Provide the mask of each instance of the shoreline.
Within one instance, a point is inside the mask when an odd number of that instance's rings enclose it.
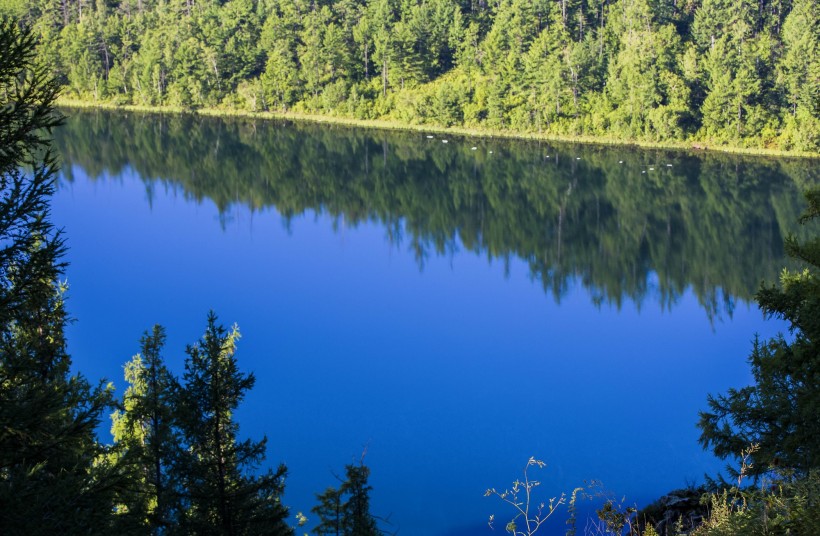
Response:
[[[325,115],[294,112],[255,112],[215,108],[203,108],[192,110],[174,107],[131,105],[119,105],[114,103],[81,101],[59,97],[55,103],[56,107],[76,109],[93,109],[160,114],[191,114],[212,117],[237,117],[268,120],[286,120],[382,130],[432,133],[481,138],[496,138],[527,141],[543,141],[563,143],[578,143],[591,145],[631,147],[645,149],[662,149],[702,153],[724,153],[755,156],[807,159],[820,159],[820,153],[808,153],[773,149],[726,146],[712,146],[706,143],[688,142],[654,142],[585,136],[564,136],[462,127],[444,127],[433,125],[419,125],[387,120],[365,120]]]

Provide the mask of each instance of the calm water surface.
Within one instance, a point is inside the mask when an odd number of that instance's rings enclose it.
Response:
[[[423,135],[245,121],[74,112],[56,136],[65,165],[52,216],[69,238],[69,310],[76,319],[67,332],[76,369],[93,379],[107,377],[123,392],[122,366],[139,348],[139,336],[156,322],[168,327],[167,362],[181,373],[185,346],[201,337],[209,308],[241,328],[238,362],[258,380],[238,414],[243,435],[269,438],[268,462],[290,467],[284,502],[311,517],[315,493],[337,483],[334,476],[366,450],[373,488],[372,511],[393,523],[384,527],[404,535],[491,534],[485,520],[495,512],[500,532],[512,512],[482,494],[487,487],[508,487],[531,455],[549,463],[539,474],[544,500],[596,478],[617,497],[642,505],[666,491],[699,480],[723,466],[698,446],[695,422],[708,394],[750,382],[746,359],[754,332],[769,337],[784,326],[764,320],[751,299],[761,279],[773,280],[783,265],[782,240],[803,209],[800,191],[818,180],[811,163],[637,150],[470,139],[431,139]]]

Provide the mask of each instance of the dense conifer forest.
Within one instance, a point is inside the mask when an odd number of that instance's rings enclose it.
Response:
[[[392,0],[0,0],[0,10],[27,19],[41,39],[40,55],[55,71],[67,97],[85,101],[163,107],[239,109],[249,111],[291,111],[360,119],[384,119],[405,123],[559,136],[587,136],[628,141],[664,143],[677,142],[811,152],[820,151],[820,6],[813,0]]]

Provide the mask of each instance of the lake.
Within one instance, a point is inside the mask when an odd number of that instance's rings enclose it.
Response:
[[[335,476],[363,455],[371,470],[372,512],[390,521],[382,526],[405,536],[491,534],[486,518],[495,513],[497,534],[514,513],[496,499],[482,497],[487,487],[509,487],[532,455],[548,463],[538,473],[542,501],[596,479],[617,498],[641,506],[672,489],[699,482],[725,465],[700,448],[695,424],[708,395],[751,382],[747,359],[755,332],[769,338],[786,326],[763,318],[752,298],[762,279],[773,282],[785,264],[782,240],[791,231],[806,236],[796,223],[804,207],[802,190],[819,182],[815,162],[653,150],[456,137],[253,120],[68,111],[67,124],[55,133],[63,167],[51,217],[67,236],[70,327],[67,334],[75,368],[93,380],[106,377],[124,392],[123,364],[139,351],[139,336],[157,322],[169,330],[165,356],[170,368],[181,375],[185,346],[199,340],[211,308],[225,325],[238,324],[242,333],[237,355],[241,368],[255,373],[256,385],[237,414],[243,436],[269,439],[267,463],[289,467],[284,502],[315,526],[314,494],[338,483]],[[562,532],[566,509],[558,511],[552,532]]]

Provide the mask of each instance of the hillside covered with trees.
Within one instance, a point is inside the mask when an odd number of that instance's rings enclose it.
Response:
[[[651,142],[685,142],[820,152],[820,7],[815,0],[503,0],[43,0],[0,0],[0,10],[27,19],[41,37],[40,54],[54,69],[67,97],[93,102],[195,108],[223,108],[253,111],[292,111],[361,119],[386,119],[406,123]]]

